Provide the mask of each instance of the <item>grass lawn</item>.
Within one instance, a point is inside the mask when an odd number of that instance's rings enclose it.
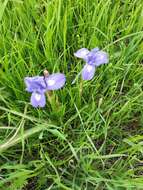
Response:
[[[0,190],[143,190],[143,78],[143,0],[97,0],[0,0]],[[53,92],[53,99],[51,102],[47,100],[46,108],[33,108],[30,103],[30,93],[25,91],[24,77],[29,76],[43,75],[43,69],[48,69],[49,73],[60,72],[65,73],[67,80],[65,87],[60,90]],[[97,68],[94,79],[89,81],[82,81],[81,77],[77,78],[75,84],[71,84],[83,67],[84,63],[83,61],[74,57],[74,52],[83,47],[91,49],[98,47],[109,53],[109,64],[103,65]]]

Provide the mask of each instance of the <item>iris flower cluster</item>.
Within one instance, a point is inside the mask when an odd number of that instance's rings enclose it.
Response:
[[[46,100],[45,93],[52,90],[56,90],[60,89],[65,85],[66,79],[65,75],[61,73],[55,73],[50,75],[48,74],[45,75],[43,76],[27,77],[26,76],[24,80],[26,85],[26,91],[32,93],[30,100],[31,103],[33,107],[37,108],[38,107],[44,107],[46,104]],[[105,64],[109,62],[108,54],[105,52],[101,50],[100,51],[98,47],[96,48],[95,48],[90,51],[86,48],[79,49],[78,51],[74,53],[74,56],[80,58],[82,58],[86,63],[83,68],[81,72],[82,78],[84,80],[91,80],[94,76],[96,68],[97,67],[103,64]]]
[[[105,52],[101,50],[100,51],[98,47],[96,48],[95,48],[90,51],[88,49],[84,48],[80,49],[75,53],[74,54],[75,57],[82,58],[86,63],[83,68],[81,73],[82,75],[82,79],[85,80],[91,80],[94,76],[96,68],[97,67],[103,64],[105,64],[109,62],[108,54]]]
[[[26,91],[32,93],[30,101],[33,107],[37,108],[38,107],[44,107],[46,103],[45,93],[50,90],[57,90],[63,87],[65,83],[66,79],[64,74],[60,73],[57,73],[46,76],[41,76],[29,77],[25,77]]]

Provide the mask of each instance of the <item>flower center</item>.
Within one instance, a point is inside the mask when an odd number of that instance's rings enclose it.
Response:
[[[35,98],[38,102],[41,98],[41,94],[36,93],[35,96]]]
[[[51,86],[55,84],[55,80],[51,80],[53,79],[47,81],[49,87],[50,86]]]

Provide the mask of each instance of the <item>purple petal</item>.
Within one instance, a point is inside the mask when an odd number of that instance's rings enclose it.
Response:
[[[91,52],[97,53],[95,52],[99,51],[99,48],[97,47],[92,49],[91,48]]]
[[[80,49],[76,52],[74,54],[75,57],[82,58],[84,59],[87,55],[89,52],[90,51],[86,48],[82,48]]]
[[[45,92],[46,88],[46,85],[44,81],[44,77],[40,76],[36,76],[34,77],[25,77],[24,82],[25,80],[26,87],[26,91],[31,92],[37,91],[40,92]]]
[[[31,96],[31,100],[30,101],[33,107],[37,108],[38,107],[44,107],[46,103],[46,101],[45,94],[43,93],[33,92]]]
[[[102,65],[100,64],[105,64],[109,62],[108,54],[106,52],[102,51],[99,51],[95,53],[95,61],[94,65],[97,66]]]
[[[82,79],[85,80],[91,80],[94,76],[95,70],[95,66],[90,65],[88,64],[87,64],[83,67],[82,72]]]
[[[66,79],[64,74],[58,73],[54,73],[56,74],[48,75],[50,76],[45,79],[47,84],[47,90],[57,90],[63,87],[65,83]]]

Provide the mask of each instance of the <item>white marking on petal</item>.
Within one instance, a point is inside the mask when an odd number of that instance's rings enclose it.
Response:
[[[86,56],[89,52],[87,49],[83,49],[85,50],[81,50],[80,52],[77,52],[82,56]]]
[[[38,101],[40,101],[41,97],[41,94],[35,93],[35,99]]]
[[[81,48],[83,49],[79,49],[76,53],[75,51],[74,56],[78,57],[79,58],[85,58],[86,56],[89,52],[89,50],[85,48]]]
[[[55,84],[55,80],[51,79],[47,81],[48,85],[49,86],[53,86]]]
[[[100,59],[103,59],[105,55],[101,54],[100,57]]]
[[[87,65],[86,68],[88,72],[92,72],[91,71],[93,68],[93,66],[89,65]]]

